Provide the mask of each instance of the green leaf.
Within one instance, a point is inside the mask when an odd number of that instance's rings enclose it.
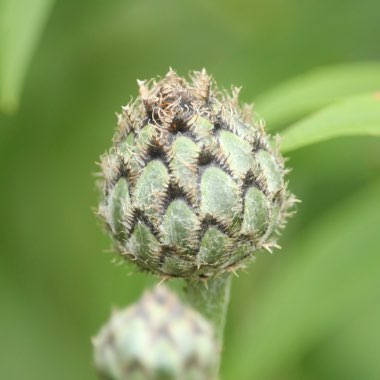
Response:
[[[248,305],[241,311],[242,315],[227,349],[231,354],[226,357],[225,369],[230,372],[225,374],[225,379],[268,379],[274,373],[279,373],[284,367],[298,360],[308,348],[328,334],[353,318],[361,315],[363,308],[371,304],[378,293],[380,286],[380,261],[378,236],[380,221],[380,181],[359,192],[352,199],[348,199],[318,221],[313,223],[308,230],[301,235],[298,244],[283,257],[281,265],[267,276],[260,293],[255,299],[247,299]],[[228,360],[234,361],[233,365]]]
[[[376,136],[380,136],[380,93],[369,94],[348,98],[340,102],[327,107],[304,119],[287,128],[282,134],[282,138],[281,151],[287,152],[312,144],[325,140],[341,136],[367,135]]]
[[[280,85],[258,97],[255,102],[255,107],[259,113],[265,119],[269,129],[274,130],[291,122],[295,121],[311,112],[315,111],[338,100],[352,95],[371,92],[380,89],[380,63],[372,62],[348,64],[315,69]]]
[[[53,4],[53,0],[0,0],[0,110],[7,112],[12,112],[17,108],[22,87],[26,72],[32,56],[45,24]]]

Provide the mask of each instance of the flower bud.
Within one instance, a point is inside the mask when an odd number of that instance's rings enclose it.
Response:
[[[96,368],[103,379],[118,380],[213,380],[218,360],[219,351],[212,327],[200,314],[183,305],[176,296],[168,288],[161,286],[143,296],[139,302],[121,311],[115,312],[94,340]]]
[[[238,100],[238,89],[233,90],[231,95],[220,91],[205,71],[193,73],[191,84],[171,70],[161,81],[139,82],[140,96],[124,108],[118,120],[118,129],[114,138],[114,146],[102,159],[102,168],[104,180],[103,197],[99,210],[120,254],[137,264],[141,268],[164,277],[205,278],[240,268],[262,248],[269,250],[276,245],[277,233],[284,224],[294,197],[288,192],[284,177],[286,172],[283,159],[277,150],[271,146],[269,136],[265,133],[263,121],[255,119],[247,105],[240,107]]]

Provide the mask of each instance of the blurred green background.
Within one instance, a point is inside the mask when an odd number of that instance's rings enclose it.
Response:
[[[94,183],[98,157],[109,147],[116,120],[115,115],[137,92],[136,80],[165,74],[170,65],[183,75],[194,69],[206,68],[222,86],[243,85],[242,98],[248,102],[282,81],[318,66],[380,59],[380,2],[376,0],[284,0],[186,1],[164,0],[94,1],[0,0],[0,86],[1,90],[0,145],[0,379],[95,379],[90,340],[108,317],[112,306],[123,306],[136,300],[144,288],[154,282],[126,265],[114,265],[108,237],[102,232],[93,213],[98,197]],[[298,150],[288,155],[292,172],[289,176],[290,188],[303,202],[279,242],[284,248],[272,255],[263,252],[251,267],[234,281],[226,335],[222,371],[223,380],[339,380],[374,380],[380,377],[380,138],[351,137],[332,140]]]

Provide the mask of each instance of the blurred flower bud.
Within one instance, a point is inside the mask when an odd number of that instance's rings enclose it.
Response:
[[[214,374],[218,361],[219,350],[212,327],[200,314],[183,305],[177,297],[168,288],[160,286],[151,292],[147,292],[137,303],[123,310],[115,312],[93,341],[95,352],[95,364],[99,374],[103,379],[120,380],[215,380]]]

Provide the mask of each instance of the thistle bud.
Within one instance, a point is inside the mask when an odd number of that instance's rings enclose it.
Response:
[[[277,233],[284,225],[293,201],[292,195],[288,192],[284,177],[286,171],[283,160],[277,149],[272,147],[262,120],[256,120],[249,107],[239,105],[237,88],[231,94],[219,91],[214,81],[204,71],[192,73],[190,84],[171,70],[164,78],[158,81],[139,81],[140,96],[125,107],[118,118],[118,127],[111,150],[102,159],[102,170],[104,179],[103,198],[99,210],[120,254],[137,264],[141,268],[164,277],[205,278],[241,268],[259,249],[276,247]]]
[[[219,352],[211,325],[201,315],[189,308],[184,306],[174,294],[164,287],[159,287],[152,292],[146,293],[138,303],[119,312],[115,312],[94,340],[96,368],[103,379],[116,380],[213,380]]]

